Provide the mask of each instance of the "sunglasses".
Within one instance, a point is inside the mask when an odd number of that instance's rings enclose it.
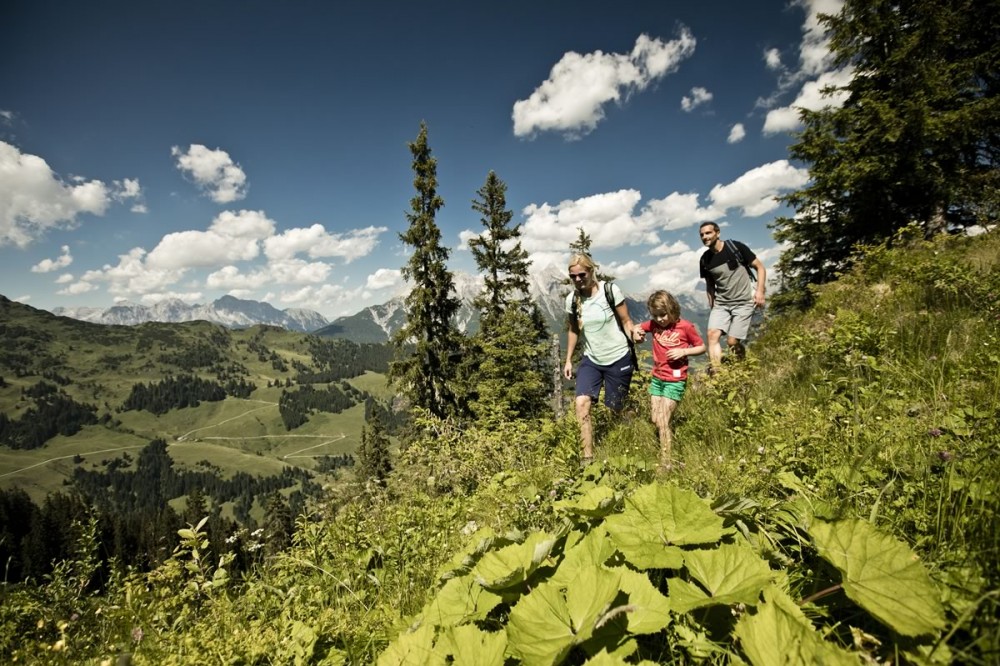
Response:
[[[587,277],[588,273],[586,272],[583,272],[579,273],[569,273],[570,278],[574,280],[583,279]]]

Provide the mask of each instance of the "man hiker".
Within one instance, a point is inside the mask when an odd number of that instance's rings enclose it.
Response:
[[[721,336],[726,333],[728,346],[740,360],[745,353],[742,341],[746,339],[755,308],[764,306],[766,274],[765,266],[746,245],[738,241],[721,239],[719,226],[714,222],[705,222],[700,225],[699,234],[706,249],[700,260],[700,274],[705,280],[710,313],[707,332],[710,373],[717,370],[722,361]]]

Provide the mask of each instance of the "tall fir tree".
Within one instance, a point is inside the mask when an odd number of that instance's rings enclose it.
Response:
[[[402,269],[402,275],[412,283],[412,289],[406,298],[407,322],[395,335],[396,358],[390,365],[389,378],[399,385],[414,406],[421,408],[440,418],[460,413],[459,396],[455,390],[456,370],[461,350],[461,335],[454,326],[453,319],[460,306],[454,287],[453,275],[446,266],[450,251],[441,244],[441,233],[435,221],[436,212],[445,204],[437,192],[436,159],[432,157],[427,138],[427,126],[422,122],[417,139],[409,145],[413,159],[412,164],[416,194],[411,200],[411,211],[406,214],[410,226],[399,238],[414,250],[407,264]]]
[[[472,201],[472,209],[481,214],[481,222],[484,228],[483,233],[469,241],[469,246],[478,268],[484,279],[484,288],[474,302],[480,313],[482,329],[490,329],[497,325],[504,312],[513,306],[520,306],[528,301],[528,274],[529,262],[527,253],[522,247],[520,241],[521,232],[519,225],[510,226],[513,214],[506,206],[506,184],[491,170],[483,186],[477,192],[478,198]]]
[[[535,417],[547,411],[547,364],[548,332],[540,313],[529,295],[529,259],[520,242],[520,225],[511,225],[513,215],[506,205],[506,184],[491,170],[472,203],[472,209],[480,214],[484,232],[468,243],[484,280],[484,288],[474,302],[480,313],[481,328],[469,344],[472,352],[466,355],[462,374],[469,385],[473,412],[480,417],[489,416],[504,419],[516,417]]]
[[[295,527],[293,514],[286,499],[277,490],[269,494],[265,503],[263,524],[264,536],[264,547],[266,555],[275,555],[291,546]]]
[[[778,264],[783,283],[774,303],[780,307],[807,304],[811,298],[808,286],[829,281],[850,265],[855,245],[890,242],[896,231],[912,223],[922,225],[926,235],[975,224],[994,224],[1000,217],[1000,33],[1000,4],[994,0],[846,0],[840,13],[822,19],[829,31],[836,64],[854,71],[852,79],[839,91],[847,97],[843,105],[802,112],[804,128],[790,149],[791,156],[809,165],[811,180],[804,188],[784,198],[795,210],[795,216],[778,218],[773,224],[776,239],[788,245]]]

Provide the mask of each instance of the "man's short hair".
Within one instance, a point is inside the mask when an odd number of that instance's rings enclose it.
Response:
[[[706,226],[711,226],[716,232],[720,232],[720,228],[718,224],[712,221],[706,221],[701,223],[699,227],[699,231]]]

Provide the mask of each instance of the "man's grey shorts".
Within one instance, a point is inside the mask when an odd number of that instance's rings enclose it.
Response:
[[[722,305],[716,304],[711,310],[708,323],[708,329],[719,329],[729,336],[741,340],[745,340],[748,334],[751,322],[756,308],[754,304],[752,302],[733,305]]]

